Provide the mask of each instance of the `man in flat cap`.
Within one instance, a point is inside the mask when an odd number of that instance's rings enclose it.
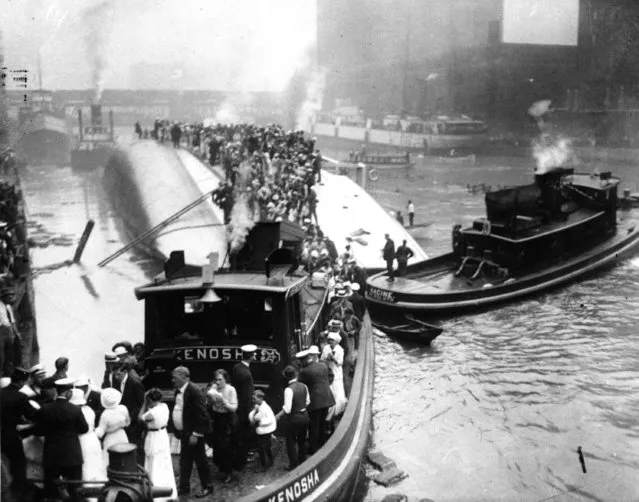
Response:
[[[88,432],[88,425],[80,408],[68,402],[73,388],[73,379],[68,378],[55,381],[57,397],[53,402],[44,405],[35,415],[36,424],[44,434],[44,452],[43,456],[45,497],[59,498],[58,488],[55,483],[60,477],[70,480],[81,480],[83,459],[79,438],[79,435]],[[69,485],[68,489],[71,494],[75,496],[77,485]]]
[[[26,480],[26,466],[27,466],[23,444],[21,436],[16,427],[23,422],[25,418],[30,419],[35,413],[35,408],[30,406],[28,397],[19,391],[29,378],[29,373],[25,370],[16,367],[11,377],[11,383],[5,388],[0,391],[0,434],[2,452],[7,458],[11,475],[11,490],[19,492]]]
[[[237,455],[234,464],[235,469],[240,470],[244,468],[246,461],[251,440],[253,439],[253,429],[249,420],[249,413],[253,408],[252,397],[253,399],[254,385],[253,378],[250,369],[250,363],[253,360],[258,347],[252,344],[241,346],[242,356],[242,361],[234,365],[231,372],[231,384],[236,389],[238,400],[237,417],[238,415],[238,442]]]

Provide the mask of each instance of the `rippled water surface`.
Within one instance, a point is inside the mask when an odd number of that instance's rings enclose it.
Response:
[[[392,489],[370,486],[369,500],[379,500],[389,493],[405,493],[413,500],[426,497],[434,501],[639,500],[639,336],[636,329],[639,318],[639,257],[562,289],[483,313],[447,319],[444,333],[428,348],[397,343],[377,333],[374,411],[375,444],[410,476]],[[103,270],[94,265],[121,246],[117,222],[94,177],[76,175],[67,168],[29,168],[23,184],[32,218],[53,234],[69,233],[78,239],[89,217],[97,222],[81,265],[40,272],[36,279],[36,301],[42,360],[51,371],[56,356],[70,356],[72,374],[85,373],[95,380],[101,378],[103,352],[119,339],[142,339],[142,304],[135,299],[132,290],[154,272],[150,264],[128,252]],[[432,256],[449,250],[451,225],[468,222],[483,213],[483,192],[469,193],[478,185],[494,186],[530,182],[532,163],[525,159],[486,159],[474,166],[437,164],[421,160],[410,170],[383,174],[371,190],[387,208],[404,209],[409,197],[417,204],[417,223],[432,223],[416,232],[417,239]],[[73,257],[74,247],[51,246],[34,250],[35,266],[44,267]],[[633,166],[617,166],[628,188],[636,190],[639,180]],[[582,446],[588,473],[583,474],[576,450]]]

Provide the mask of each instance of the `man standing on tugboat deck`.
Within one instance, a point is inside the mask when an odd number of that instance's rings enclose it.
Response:
[[[83,459],[80,442],[79,435],[88,432],[89,428],[80,407],[69,403],[73,387],[73,379],[68,378],[55,381],[57,397],[54,401],[44,405],[35,415],[35,421],[39,429],[43,432],[44,438],[43,464],[44,468],[44,486],[45,496],[54,498],[58,498],[58,488],[55,483],[60,477],[70,480],[78,481],[82,479],[82,471]],[[77,489],[77,485],[69,485],[68,490],[73,496]]]
[[[282,375],[287,379],[288,386],[284,391],[284,404],[282,409],[275,417],[278,422],[283,417],[285,417],[286,445],[289,462],[288,470],[292,470],[306,460],[306,438],[309,426],[309,414],[307,410],[310,403],[310,395],[307,386],[298,381],[298,374],[296,369],[292,366],[287,366],[283,371]],[[305,351],[297,355],[298,358],[304,357]]]
[[[309,453],[313,455],[326,441],[327,437],[324,425],[328,414],[329,408],[335,404],[335,400],[330,389],[329,376],[329,371],[326,364],[318,361],[320,352],[317,346],[311,346],[308,350],[306,357],[306,366],[299,372],[299,382],[307,386],[310,397],[310,404],[307,408],[310,420],[309,427]]]
[[[396,255],[397,260],[398,264],[398,275],[401,276],[405,275],[407,267],[408,260],[414,256],[414,252],[407,246],[407,240],[403,240],[402,244],[397,248]]]
[[[212,431],[210,417],[207,411],[205,397],[201,390],[190,382],[190,373],[187,367],[179,366],[172,371],[172,382],[175,388],[175,403],[171,417],[175,430],[175,434],[181,443],[179,466],[179,476],[178,495],[190,495],[190,481],[194,461],[197,467],[202,489],[195,494],[195,498],[203,498],[213,494],[213,478],[210,465],[206,457],[204,436]]]
[[[394,241],[391,239],[389,233],[385,234],[386,241],[385,245],[383,249],[383,258],[386,262],[388,276],[387,281],[394,281],[393,272],[393,263],[395,259],[395,248]]]
[[[249,419],[249,414],[253,407],[252,397],[253,399],[254,385],[253,378],[250,369],[250,363],[254,359],[257,346],[252,344],[241,346],[242,354],[242,361],[238,363],[232,368],[231,375],[231,384],[236,389],[238,401],[237,415],[238,417],[238,429],[237,434],[238,444],[237,455],[233,467],[237,470],[242,470],[246,463],[249,449],[254,432]]]

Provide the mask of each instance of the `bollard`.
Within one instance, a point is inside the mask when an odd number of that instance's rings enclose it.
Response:
[[[77,248],[75,254],[73,261],[75,264],[79,263],[83,252],[86,245],[89,237],[95,224],[93,220],[89,220],[86,225]]]
[[[97,497],[98,502],[113,502],[117,501],[136,502],[152,502],[155,497],[171,497],[172,489],[159,487],[154,488],[148,474],[137,462],[136,445],[129,443],[120,443],[112,446],[108,449],[109,465],[107,469],[108,481],[103,487],[86,487],[81,490],[81,495],[88,497]]]

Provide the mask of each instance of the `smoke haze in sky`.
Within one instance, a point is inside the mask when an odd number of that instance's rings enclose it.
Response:
[[[37,53],[41,55],[44,88],[54,89],[96,89],[101,81],[104,88],[131,88],[130,70],[138,64],[164,65],[167,69],[167,77],[148,86],[156,88],[176,88],[176,79],[181,89],[254,90],[282,90],[297,67],[303,64],[308,50],[315,42],[315,0],[236,0],[232,2],[217,0],[136,0],[132,2],[124,0],[0,0],[0,25],[3,35],[6,64],[11,68],[28,68],[33,76],[37,75]]]

